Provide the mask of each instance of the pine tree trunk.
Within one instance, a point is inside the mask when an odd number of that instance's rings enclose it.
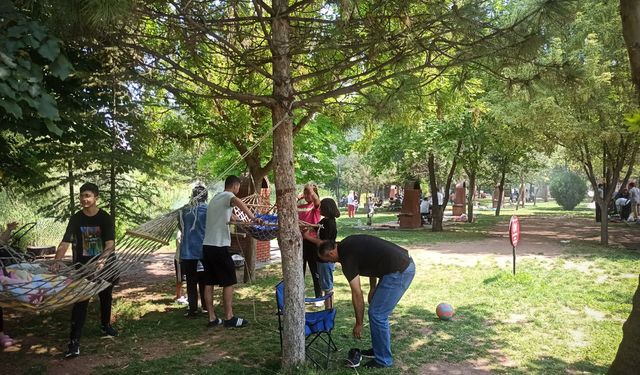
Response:
[[[633,298],[633,305],[631,313],[627,320],[623,326],[623,338],[620,344],[615,358],[609,370],[609,374],[618,375],[637,374],[640,367],[640,327],[640,282]],[[636,0],[620,0],[620,11],[623,27],[623,33],[629,56],[632,78],[636,91],[636,97],[640,102],[640,1]],[[602,204],[603,212],[602,223],[607,222],[605,204]],[[611,197],[606,197],[607,200]]]
[[[305,360],[304,319],[304,283],[302,263],[301,235],[298,225],[293,150],[292,117],[290,113],[290,107],[294,92],[291,76],[291,67],[289,39],[288,0],[272,0],[272,7],[275,15],[272,19],[272,40],[271,47],[273,66],[273,96],[277,102],[272,108],[273,127],[282,122],[274,132],[273,139],[275,166],[276,203],[278,208],[279,226],[278,242],[282,255],[282,264],[285,287],[285,301],[282,362],[282,368],[286,371],[291,370],[303,364]]]
[[[638,374],[640,367],[640,282],[633,298],[633,303],[632,310],[629,317],[623,326],[623,337],[618,349],[616,356],[608,372],[610,375],[627,375]]]

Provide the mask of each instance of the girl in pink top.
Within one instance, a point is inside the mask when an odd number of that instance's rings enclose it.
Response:
[[[317,185],[309,183],[304,186],[303,192],[298,198],[298,202],[302,201],[298,206],[298,219],[311,224],[317,224],[320,220],[320,200],[318,196]],[[322,292],[320,282],[317,264],[317,246],[309,240],[303,239],[303,273],[306,273],[306,266],[308,263],[313,282],[315,297],[317,298],[322,296]],[[315,231],[309,231],[309,235],[316,236]]]

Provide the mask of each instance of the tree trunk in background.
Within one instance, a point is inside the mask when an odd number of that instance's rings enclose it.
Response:
[[[73,168],[73,161],[69,159],[68,163],[69,191],[69,214],[70,216],[74,214],[75,210],[75,201],[76,199],[74,189],[75,178]]]
[[[629,57],[632,79],[633,83],[636,88],[637,99],[640,101],[640,1],[636,0],[620,0],[620,11],[622,23],[622,30]]]
[[[618,348],[617,354],[608,372],[613,375],[627,375],[638,374],[640,367],[640,282],[633,298],[632,310],[629,317],[623,326],[623,338]]]
[[[499,189],[498,203],[498,207],[497,205],[495,216],[499,216],[503,201],[504,197],[504,185],[506,173],[506,168],[503,168],[501,172],[501,176],[498,191]]]
[[[467,201],[468,205],[467,214],[468,217],[466,221],[470,223],[473,222],[474,196],[476,184],[476,172],[471,170],[469,174],[468,172],[469,181]]]
[[[442,207],[438,203],[438,190],[436,178],[435,162],[435,158],[433,153],[429,153],[428,158],[428,166],[429,184],[431,193],[432,201],[432,231],[436,232],[443,231],[443,227],[442,220],[443,222]]]
[[[279,226],[278,242],[282,256],[282,266],[285,285],[285,307],[283,321],[283,338],[282,367],[286,372],[304,364],[305,358],[304,314],[304,281],[302,263],[301,235],[298,225],[293,150],[293,124],[290,108],[294,93],[291,75],[291,67],[289,39],[288,0],[272,0],[272,7],[275,15],[271,20],[272,41],[271,48],[273,67],[273,96],[277,102],[272,108],[272,118],[273,126],[280,124],[273,134],[273,142],[275,165],[276,204],[278,208]]]

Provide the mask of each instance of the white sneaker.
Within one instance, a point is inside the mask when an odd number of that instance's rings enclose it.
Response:
[[[186,305],[188,304],[188,300],[186,296],[183,296],[175,300],[175,302],[181,305]]]

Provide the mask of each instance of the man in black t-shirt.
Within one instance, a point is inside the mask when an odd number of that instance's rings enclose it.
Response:
[[[115,231],[114,222],[111,216],[97,206],[99,191],[97,185],[90,183],[86,183],[81,186],[79,199],[83,209],[74,214],[70,219],[63,238],[57,249],[55,260],[60,261],[64,256],[70,245],[72,245],[74,263],[84,264],[93,260],[97,262],[97,271],[102,270],[107,262],[114,261]],[[70,341],[67,352],[63,355],[66,359],[79,356],[79,341],[86,318],[89,300],[74,303],[72,311]],[[103,334],[110,336],[118,336],[117,331],[110,325],[111,317],[112,297],[113,284],[99,293],[102,329]],[[55,272],[59,269],[60,263],[56,262],[51,266],[51,270]],[[108,280],[112,283],[116,280]]]
[[[364,300],[359,276],[369,276],[371,285],[368,297],[369,306],[368,313],[372,343],[372,349],[362,351],[362,356],[373,358],[365,367],[390,367],[393,363],[390,338],[389,316],[411,283],[415,274],[415,265],[407,250],[397,245],[374,236],[366,235],[351,235],[337,243],[330,241],[323,241],[318,248],[318,254],[321,261],[328,262],[339,262],[348,281],[351,289],[356,321],[353,330],[354,337],[360,338],[362,333],[364,312]],[[356,368],[360,362],[350,365]]]

